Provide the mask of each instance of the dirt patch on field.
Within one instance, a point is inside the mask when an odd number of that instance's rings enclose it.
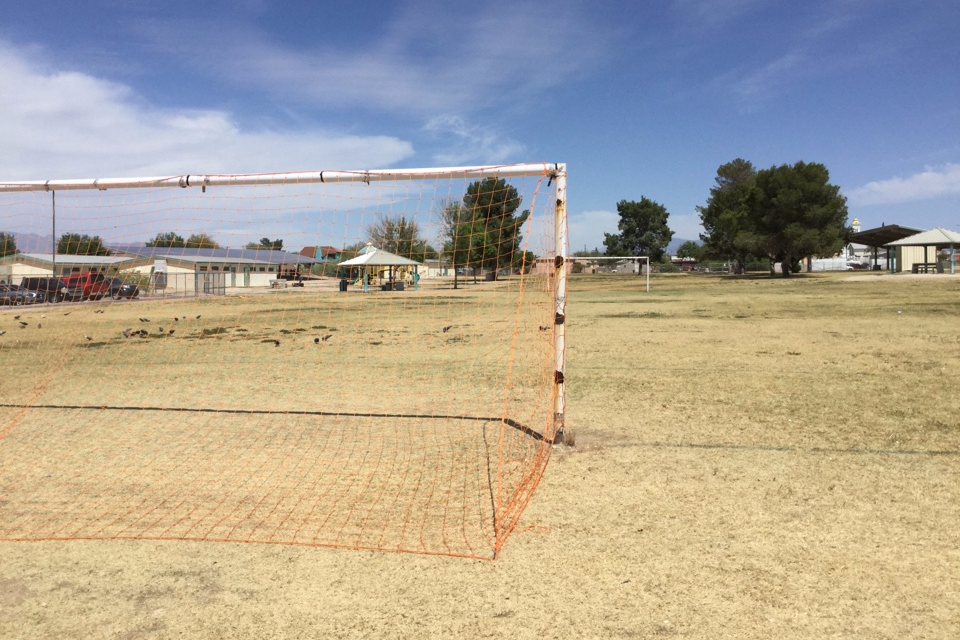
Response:
[[[661,276],[647,293],[632,279],[572,278],[568,320],[568,427],[577,434],[574,448],[558,446],[537,492],[497,561],[283,545],[149,540],[0,542],[0,638],[438,637],[951,638],[960,626],[960,552],[960,419],[954,399],[960,392],[960,281],[939,276],[878,278],[870,285],[827,274],[787,280]],[[241,339],[236,347],[274,350],[279,348]],[[640,301],[654,316],[633,313]],[[196,342],[205,349],[223,335]]]

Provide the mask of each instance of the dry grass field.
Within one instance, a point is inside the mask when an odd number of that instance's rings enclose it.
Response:
[[[0,638],[210,638],[419,637],[956,638],[960,634],[960,278],[819,274],[784,280],[765,277],[659,276],[647,294],[634,278],[572,278],[568,322],[568,427],[575,434],[575,446],[556,446],[541,484],[497,561],[289,545],[185,541],[99,540],[0,542]],[[279,398],[307,393],[270,378],[270,367],[255,368],[244,349],[272,347],[267,326],[257,326],[252,340],[239,340],[229,356],[206,351],[214,342],[194,341],[198,362],[222,365],[242,376],[262,375],[277,387]],[[77,376],[65,355],[62,369],[51,373],[0,344],[4,375],[0,395],[6,404],[37,388],[38,377]],[[152,402],[148,373],[104,367],[88,373],[97,399],[103,386],[137,390],[144,405]],[[196,398],[212,397],[202,371],[187,371]],[[234,328],[250,321],[245,311],[214,325]],[[131,318],[163,303],[130,304]],[[373,341],[408,340],[398,328]],[[17,409],[5,408],[3,426],[16,420]],[[443,350],[421,352],[440,363]],[[488,311],[492,302],[467,289]],[[477,366],[499,366],[496,354]],[[7,326],[13,311],[2,311],[0,321]],[[56,446],[57,432],[44,435]]]

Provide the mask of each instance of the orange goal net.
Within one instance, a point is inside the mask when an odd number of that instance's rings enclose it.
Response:
[[[530,500],[564,427],[565,166],[538,164],[416,170],[346,171],[0,183],[0,366],[6,374],[0,388],[0,540],[138,539],[197,540],[314,545],[495,558]]]

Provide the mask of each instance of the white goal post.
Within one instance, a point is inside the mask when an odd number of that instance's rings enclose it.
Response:
[[[567,259],[572,262],[586,263],[602,261],[613,261],[617,262],[624,261],[639,263],[643,260],[644,266],[638,270],[638,275],[645,273],[645,283],[646,291],[650,292],[650,260],[648,256],[598,256],[594,257],[584,256],[574,256]]]

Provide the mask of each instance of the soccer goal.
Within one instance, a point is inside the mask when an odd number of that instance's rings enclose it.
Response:
[[[0,248],[0,278],[22,297],[0,311],[0,365],[7,373],[0,397],[0,540],[135,539],[203,540],[336,546],[486,558],[496,557],[538,485],[555,443],[563,439],[567,265],[566,169],[561,163],[451,168],[0,182]]]
[[[578,257],[568,257],[570,267],[569,271],[574,274],[605,274],[609,275],[616,274],[633,274],[645,277],[645,291],[650,292],[650,261],[648,256],[612,256]]]

